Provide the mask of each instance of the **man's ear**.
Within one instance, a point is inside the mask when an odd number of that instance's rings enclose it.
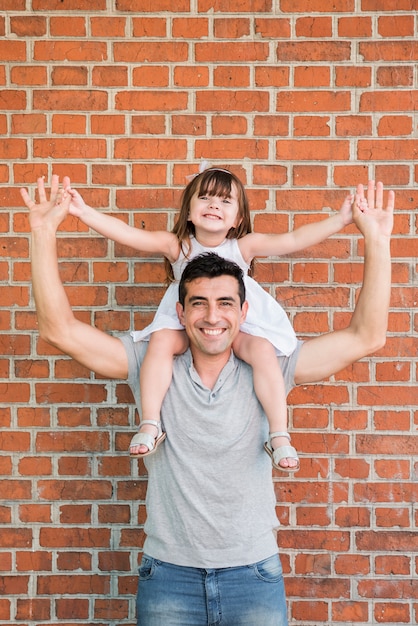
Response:
[[[181,302],[177,302],[176,305],[176,309],[177,315],[181,324],[184,326],[184,307],[179,303]]]
[[[241,322],[242,324],[245,320],[248,312],[248,306],[249,306],[247,301],[244,301],[244,302],[241,308]]]

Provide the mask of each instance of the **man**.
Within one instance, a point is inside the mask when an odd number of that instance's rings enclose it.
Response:
[[[226,626],[287,626],[286,606],[280,561],[277,554],[275,505],[270,460],[262,449],[267,437],[267,422],[254,393],[251,367],[234,357],[231,346],[247,310],[240,271],[237,266],[212,255],[189,262],[179,287],[178,315],[190,340],[190,350],[175,359],[172,383],[164,401],[162,416],[167,438],[156,454],[146,458],[148,473],[146,538],[138,588],[138,625],[143,626],[207,626],[221,623]],[[383,208],[383,185],[370,180],[365,200],[363,186],[358,187],[353,210],[354,221],[365,238],[365,261],[363,286],[348,328],[302,342],[290,357],[282,357],[280,361],[288,391],[295,385],[321,380],[381,347],[385,341],[390,292],[390,236],[393,224],[394,193],[389,191],[387,208]],[[32,278],[41,336],[85,366],[105,377],[127,379],[138,403],[139,368],[146,348],[141,342],[134,344],[130,336],[113,337],[75,319],[59,277],[56,250],[56,231],[68,212],[70,199],[59,191],[58,177],[54,176],[49,200],[42,179],[38,180],[39,204],[35,204],[24,189],[21,194],[29,209],[32,234]]]

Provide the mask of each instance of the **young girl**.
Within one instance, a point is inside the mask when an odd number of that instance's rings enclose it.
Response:
[[[172,232],[160,231],[145,231],[131,227],[118,219],[99,212],[86,205],[79,193],[68,186],[66,190],[72,197],[70,212],[81,219],[84,223],[104,236],[142,252],[161,254],[165,257],[168,277],[172,281],[163,298],[152,323],[144,330],[131,333],[135,341],[150,340],[141,370],[140,379],[142,412],[139,430],[130,443],[130,456],[145,456],[153,453],[166,436],[161,427],[160,410],[166,392],[171,382],[173,357],[187,350],[188,340],[176,314],[176,303],[178,299],[178,282],[185,265],[195,256],[206,251],[214,252],[237,263],[244,272],[249,308],[247,317],[233,346],[234,353],[253,367],[254,388],[269,421],[270,438],[265,446],[275,468],[283,471],[292,472],[299,470],[299,460],[296,451],[290,444],[290,437],[287,431],[287,410],[285,389],[277,355],[292,353],[296,346],[296,338],[292,327],[282,307],[247,274],[254,257],[290,254],[320,242],[352,222],[352,196],[347,196],[339,212],[323,221],[306,225],[284,234],[270,234],[252,233],[247,195],[240,180],[227,169],[209,168],[193,177],[183,192],[179,217]]]

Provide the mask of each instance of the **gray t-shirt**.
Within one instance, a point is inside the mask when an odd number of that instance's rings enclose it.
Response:
[[[156,453],[145,458],[148,474],[146,536],[144,551],[152,557],[178,565],[207,568],[231,567],[257,562],[277,553],[276,531],[279,524],[276,514],[271,460],[262,447],[268,436],[268,422],[253,389],[252,368],[232,354],[212,391],[203,385],[193,365],[191,353],[188,351],[174,360],[172,382],[164,400],[161,413],[162,421],[167,437]],[[146,341],[134,343],[131,336],[120,337],[127,351],[129,366],[128,382],[139,407],[139,370],[147,345]],[[291,357],[279,357],[287,391],[294,387],[294,371],[301,343]]]

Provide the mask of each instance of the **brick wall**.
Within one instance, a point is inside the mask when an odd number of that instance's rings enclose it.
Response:
[[[151,229],[171,228],[185,175],[195,172],[201,157],[234,170],[248,186],[256,230],[282,231],[319,218],[339,205],[347,190],[372,176],[397,190],[397,208],[393,241],[393,290],[387,346],[320,385],[298,387],[289,397],[293,439],[303,458],[301,471],[292,478],[275,476],[290,624],[303,626],[386,624],[414,624],[418,622],[417,463],[416,261],[417,155],[417,0],[176,0],[0,0],[0,475],[0,624],[133,625],[137,566],[143,540],[145,474],[142,462],[131,462],[126,452],[136,419],[126,384],[96,378],[39,339],[30,282],[28,224],[18,187],[32,186],[39,175],[69,174],[88,202],[138,226]],[[112,333],[142,327],[151,317],[163,293],[163,265],[160,258],[138,258],[131,251],[104,240],[73,219],[67,219],[59,236],[60,269],[77,316]],[[256,277],[284,304],[301,338],[339,328],[348,322],[362,278],[362,242],[352,226],[326,242],[291,258],[259,261]]]

